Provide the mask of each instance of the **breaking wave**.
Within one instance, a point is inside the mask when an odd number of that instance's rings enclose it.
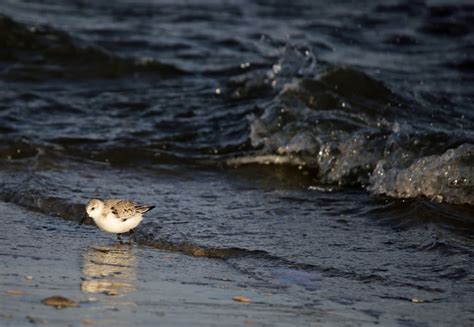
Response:
[[[343,186],[361,186],[373,193],[405,198],[423,196],[433,200],[461,204],[473,204],[474,156],[473,147],[474,139],[471,131],[459,127],[445,115],[433,126],[433,111],[424,107],[408,97],[402,98],[381,82],[364,73],[348,67],[315,67],[313,57],[296,49],[286,49],[280,61],[263,78],[247,76],[234,93],[251,94],[245,87],[253,88],[257,79],[276,95],[263,106],[261,115],[250,115],[250,142],[257,153],[228,160],[230,165],[240,165],[252,163],[297,165],[302,170],[311,169],[310,177],[319,183]]]

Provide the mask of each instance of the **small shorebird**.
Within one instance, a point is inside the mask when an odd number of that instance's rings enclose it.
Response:
[[[105,200],[93,199],[86,204],[86,213],[80,222],[81,225],[87,218],[87,216],[91,217],[99,228],[104,231],[117,234],[118,239],[122,244],[122,239],[121,234],[129,232],[129,242],[130,242],[135,229],[143,219],[143,214],[156,207],[154,206],[144,206],[128,200],[114,199]]]

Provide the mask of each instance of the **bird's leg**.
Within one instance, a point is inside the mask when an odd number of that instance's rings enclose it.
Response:
[[[120,233],[118,234],[117,235],[117,239],[119,240],[120,244],[123,244],[122,238]]]
[[[135,236],[134,231],[135,233],[134,229],[131,229],[129,232],[129,244],[132,244],[132,238],[135,242]]]

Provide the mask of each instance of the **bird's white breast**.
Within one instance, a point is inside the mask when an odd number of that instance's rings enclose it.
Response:
[[[139,225],[143,218],[142,214],[137,214],[131,217],[124,221],[116,217],[113,213],[109,213],[105,218],[103,217],[95,218],[94,220],[98,227],[102,230],[107,232],[119,234],[120,233],[125,233],[129,231]]]

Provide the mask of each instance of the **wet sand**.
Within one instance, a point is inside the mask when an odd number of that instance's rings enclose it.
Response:
[[[36,324],[51,326],[131,326],[266,326],[393,326],[447,326],[454,323],[458,326],[471,326],[473,321],[470,286],[453,274],[451,285],[442,284],[436,289],[424,289],[423,280],[407,286],[403,281],[411,281],[396,271],[382,278],[360,279],[355,272],[340,277],[322,272],[318,273],[286,268],[257,255],[225,258],[203,256],[202,251],[190,251],[166,241],[174,232],[162,217],[157,237],[163,237],[165,241],[145,247],[147,224],[138,229],[139,243],[132,246],[118,244],[114,235],[101,232],[93,225],[78,225],[77,221],[62,219],[54,215],[54,209],[49,215],[30,210],[12,203],[0,202],[0,261],[0,326],[29,326]],[[322,249],[323,239],[318,243],[319,253],[334,265],[350,266],[350,257]],[[77,303],[77,307],[58,309],[42,304],[42,300],[52,296],[63,296]],[[380,256],[372,261],[367,257],[357,259],[367,264],[378,263],[391,253],[380,251]],[[425,254],[418,264],[441,260],[437,254]],[[224,247],[232,246],[232,237],[213,239]],[[203,229],[197,219],[190,232],[196,234]],[[237,296],[247,297],[252,303],[240,303],[232,299]],[[435,276],[431,270],[426,272],[427,276]],[[311,258],[318,260],[316,251]],[[181,231],[175,224],[176,234]],[[388,283],[389,287],[380,287],[384,283]],[[420,273],[413,270],[414,277]]]
[[[33,323],[51,326],[129,326],[134,324],[140,326],[154,325],[179,326],[257,326],[332,325],[342,323],[349,318],[342,312],[327,312],[301,305],[285,294],[271,294],[246,286],[250,277],[239,273],[222,260],[197,257],[135,245],[131,246],[116,244],[112,235],[103,234],[91,226],[80,227],[74,222],[70,222],[29,211],[10,203],[0,202],[0,215],[2,230],[1,237],[0,326],[29,326]],[[42,304],[42,299],[57,295],[63,296],[78,303],[78,307],[58,309]],[[372,322],[354,312],[349,319],[354,324],[368,325]],[[244,296],[252,300],[250,304],[233,301],[234,296]]]

